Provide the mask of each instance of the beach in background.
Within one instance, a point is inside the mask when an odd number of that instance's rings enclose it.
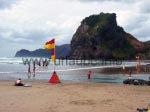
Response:
[[[149,80],[150,74],[150,68],[149,61],[141,61],[142,69],[141,67],[141,72],[137,74],[135,69],[136,61],[122,61],[118,63],[112,61],[112,63],[107,61],[108,62],[103,63],[99,63],[99,65],[89,65],[87,64],[81,65],[79,61],[78,60],[78,64],[72,64],[73,61],[69,60],[68,60],[66,64],[66,60],[62,61],[58,63],[58,61],[55,66],[55,69],[59,77],[62,82],[94,82],[113,83],[122,83],[122,81],[128,78],[128,71],[131,70],[133,71],[133,78],[143,79],[145,80]],[[28,79],[27,70],[28,72],[28,64],[23,64],[23,59],[21,58],[0,58],[0,79],[16,79],[20,78],[24,79]],[[54,66],[53,63],[50,63],[48,67],[45,67],[36,65],[36,71],[35,80],[49,80],[54,70]],[[90,80],[88,80],[86,74],[90,69],[92,71],[92,75]],[[123,72],[122,70],[122,66],[125,65],[126,67],[126,72]],[[32,60],[31,63],[31,73],[33,70],[32,64]],[[32,74],[32,72],[31,74],[31,79],[33,79]],[[27,59],[31,59],[29,58],[24,58],[24,60]],[[146,72],[145,69],[144,69],[146,66]],[[36,58],[31,58],[34,59]]]

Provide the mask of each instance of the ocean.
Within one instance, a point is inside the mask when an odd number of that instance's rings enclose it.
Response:
[[[15,80],[19,78],[26,79],[28,79],[27,70],[28,72],[28,64],[30,61],[31,67],[31,73],[33,70],[33,61],[37,61],[36,68],[36,73],[34,81],[35,80],[49,80],[54,70],[54,68],[62,82],[95,82],[100,83],[98,82],[105,83],[122,83],[123,81],[124,80],[128,78],[128,74],[124,75],[125,74],[113,74],[113,73],[108,75],[102,74],[100,73],[101,69],[109,67],[113,68],[115,67],[120,68],[124,65],[129,66],[135,66],[136,64],[136,62],[135,61],[129,62],[131,61],[117,61],[109,60],[111,61],[97,60],[85,60],[87,61],[79,60],[56,60],[55,67],[54,64],[51,62],[48,61],[50,59],[40,58],[15,58],[1,57],[0,60],[0,79],[13,79]],[[150,76],[150,74],[137,74],[132,76],[134,77],[132,78],[148,80]],[[92,71],[91,79],[87,79],[86,73],[90,70]],[[47,62],[49,62],[49,64],[47,67],[43,67],[42,62],[44,61],[47,60]],[[31,75],[31,79],[29,80],[33,79],[32,72]],[[41,66],[38,65],[40,61],[41,65]],[[145,64],[144,62],[140,64]]]

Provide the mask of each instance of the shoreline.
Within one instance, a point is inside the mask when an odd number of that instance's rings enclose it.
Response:
[[[122,66],[115,68],[100,68],[92,69],[92,71],[91,80],[87,80],[87,78],[86,74],[88,70],[83,70],[78,72],[74,71],[62,72],[58,72],[60,79],[63,83],[80,83],[85,82],[102,83],[114,83],[121,84],[125,78],[127,79],[129,75],[128,72],[130,69],[132,72],[133,77],[142,78],[145,80],[148,80],[148,77],[150,77],[150,66],[149,64],[147,65],[140,65],[141,69],[139,74],[136,73],[135,69],[136,68],[132,66],[132,67],[129,66],[128,68],[126,65],[125,73],[122,69]],[[1,75],[0,77],[1,77],[0,81],[3,80],[15,80],[19,78],[23,79],[23,81],[28,81],[26,82],[34,81],[34,79],[27,79],[27,73],[24,74],[20,72],[16,73],[18,74],[11,73],[13,74],[0,74]],[[37,81],[43,81],[48,82],[52,74],[52,69],[51,72],[48,72],[44,74],[40,73],[37,72],[35,79]],[[145,67],[147,68],[145,72]]]
[[[150,74],[150,64],[146,64],[148,65],[140,65],[140,69],[139,73],[138,73],[137,72],[135,66],[125,67],[125,70],[122,69],[122,67],[118,68],[104,68],[99,72],[102,74],[115,74],[113,73],[118,74],[124,74],[128,75],[128,72],[131,71],[132,71],[133,76],[135,74],[140,74],[140,73],[143,74]]]

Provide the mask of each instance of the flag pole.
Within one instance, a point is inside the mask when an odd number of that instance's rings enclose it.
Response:
[[[55,63],[56,59],[54,59],[54,72],[55,70]],[[55,53],[55,47],[54,50],[54,56],[56,56]]]
[[[55,51],[56,47],[55,44],[56,46],[56,41],[54,39],[54,72],[55,70],[55,62],[56,60],[55,55],[56,57]]]

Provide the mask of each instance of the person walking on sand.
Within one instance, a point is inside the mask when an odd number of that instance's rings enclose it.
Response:
[[[87,74],[88,79],[92,78],[91,77],[91,71],[88,71]]]
[[[28,79],[30,79],[31,75],[31,68],[29,63],[28,65]]]

